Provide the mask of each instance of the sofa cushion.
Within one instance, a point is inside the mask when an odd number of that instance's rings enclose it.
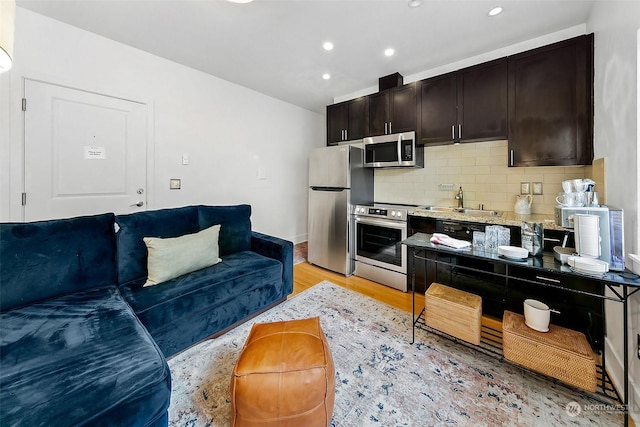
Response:
[[[143,241],[143,237],[152,237],[171,238],[193,233],[200,231],[198,220],[198,211],[196,207],[189,206],[187,207],[140,212],[132,214],[116,216],[117,229],[116,238],[118,249],[117,253],[118,283],[122,284],[146,278],[147,274],[147,249]]]
[[[120,291],[159,345],[165,355],[169,356],[235,323],[253,313],[285,297],[282,284],[282,263],[250,251],[226,255],[220,263],[171,280],[162,285],[144,288],[139,285],[126,285],[121,287]]]
[[[148,276],[144,286],[152,286],[174,278],[215,264],[221,261],[219,255],[218,240],[220,225],[215,225],[199,232],[173,238],[160,238],[148,237],[142,238],[148,250],[147,264]]]
[[[216,224],[221,224],[221,229],[219,239],[220,253],[222,257],[228,254],[237,252],[246,251],[251,249],[251,205],[246,205],[223,206],[198,206],[199,222],[200,229],[204,229]]]
[[[0,373],[0,418],[2,425],[59,426],[77,425],[106,426],[135,426],[149,425],[164,417],[169,404],[171,387],[169,369],[157,346],[113,286],[69,295],[10,311],[1,315],[0,349],[2,369]]]
[[[54,297],[87,289],[115,285],[117,278],[115,259],[116,253],[113,233],[114,221],[114,214],[100,215],[26,223],[0,223],[0,275],[2,282],[0,289],[0,310],[3,312],[9,309]]]

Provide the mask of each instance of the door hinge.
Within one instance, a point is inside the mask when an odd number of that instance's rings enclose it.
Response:
[[[26,199],[27,195],[26,192],[23,192],[21,195],[21,200],[22,206],[25,206],[26,204]]]
[[[22,111],[26,111],[26,98],[22,98]]]

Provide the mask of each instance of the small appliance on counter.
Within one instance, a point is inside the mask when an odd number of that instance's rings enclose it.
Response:
[[[557,205],[555,209],[555,216],[556,224],[562,227],[574,229],[576,245],[576,252],[580,255],[599,259],[609,264],[609,269],[615,271],[624,271],[624,245],[623,210],[615,207],[602,205],[595,207],[571,207]],[[576,217],[578,221],[578,227],[576,227]],[[594,221],[593,216],[599,217]]]

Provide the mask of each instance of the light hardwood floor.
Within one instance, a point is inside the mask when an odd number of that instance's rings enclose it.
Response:
[[[370,297],[400,309],[411,312],[412,296],[411,292],[406,293],[378,283],[356,276],[347,277],[310,264],[307,261],[294,265],[294,290],[291,296],[295,295],[315,285],[324,280],[327,280],[335,284]],[[416,310],[419,311],[424,305],[424,296],[416,293]]]
[[[294,290],[291,296],[301,292],[322,281],[327,280],[335,284],[370,297],[387,304],[408,312],[412,311],[412,292],[403,292],[387,286],[356,276],[347,277],[310,264],[305,261],[294,266]],[[482,315],[482,324],[496,330],[501,331],[502,327],[500,319],[496,319],[485,315]],[[416,293],[415,298],[415,303],[416,313],[419,313],[424,305],[424,294],[420,293]]]

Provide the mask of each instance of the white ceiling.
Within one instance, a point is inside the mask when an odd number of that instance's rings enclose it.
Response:
[[[236,4],[221,0],[17,0],[17,5],[277,98],[319,113],[337,97],[376,86],[379,77],[398,72],[406,76],[498,49],[586,22],[594,1],[578,0],[426,0],[419,8],[409,8],[406,0],[259,0],[246,4]],[[488,17],[488,11],[500,3],[505,11],[496,17]],[[336,47],[328,53],[321,47],[324,41],[332,41]],[[383,52],[388,46],[395,49],[395,56],[385,57]],[[331,73],[331,80],[322,80],[322,73]]]

